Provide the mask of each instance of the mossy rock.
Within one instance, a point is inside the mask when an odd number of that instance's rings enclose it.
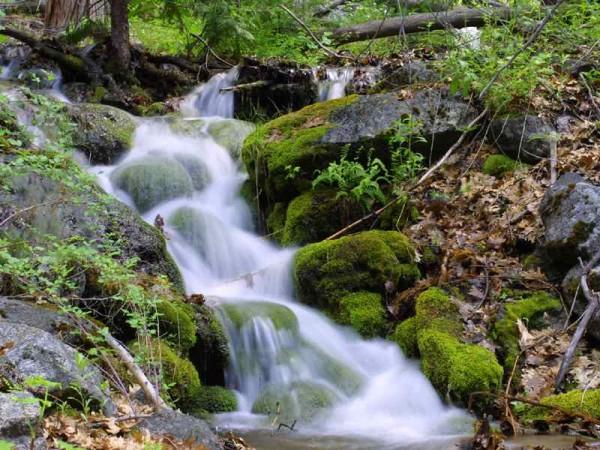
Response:
[[[292,310],[283,305],[275,303],[256,301],[244,301],[236,303],[225,303],[220,306],[221,309],[236,328],[240,329],[251,322],[258,317],[270,320],[277,330],[286,330],[294,333],[298,333],[298,320]]]
[[[221,386],[203,386],[200,391],[199,396],[196,400],[196,407],[203,411],[206,411],[210,413],[234,412],[237,408],[237,398],[234,392]]]
[[[282,202],[277,202],[273,207],[266,220],[267,230],[271,238],[277,242],[282,243],[283,239],[284,230],[286,222],[286,217],[288,205]]]
[[[209,385],[224,385],[225,381],[225,370],[229,363],[230,352],[228,342],[225,331],[221,323],[217,318],[215,311],[206,305],[195,305],[197,329],[196,338],[196,343],[190,352],[190,359],[198,369],[202,382]]]
[[[168,124],[171,131],[175,134],[191,137],[207,137],[206,126],[206,121],[199,118],[184,118],[178,115],[173,115],[164,119]]]
[[[208,132],[218,144],[230,151],[231,156],[235,159],[239,158],[245,138],[257,128],[253,123],[234,119],[225,119],[216,121],[210,123],[207,130]]]
[[[126,192],[132,199],[137,208],[143,213],[162,202],[176,198],[192,195],[193,189],[193,182],[185,168],[177,161],[169,158],[159,157],[147,157],[129,162],[117,168],[111,175],[111,180],[116,187]]]
[[[417,328],[416,326],[417,322],[415,317],[410,317],[397,325],[393,333],[389,339],[398,344],[406,357],[415,358],[419,356],[417,337]]]
[[[74,136],[74,143],[76,147],[85,153],[93,164],[110,164],[115,162],[124,152],[130,148],[137,125],[135,118],[123,110],[107,105],[87,103],[69,105],[68,112],[73,121],[77,123],[78,127]]]
[[[145,359],[152,357],[152,366],[161,362],[161,371],[163,378],[163,382],[170,387],[168,393],[170,398],[175,404],[185,412],[190,412],[195,411],[197,400],[201,394],[202,387],[198,373],[193,364],[188,360],[183,358],[163,341],[151,340],[148,347],[140,345],[137,341],[130,346],[135,355],[141,355]]]
[[[278,118],[259,127],[246,138],[242,151],[242,158],[250,177],[252,186],[259,186],[266,200],[263,204],[272,204],[278,201],[288,202],[295,196],[310,189],[314,171],[325,167],[340,156],[341,147],[322,144],[321,140],[333,125],[328,121],[332,112],[357,100],[357,96],[349,96],[341,99],[318,103]],[[301,167],[300,172],[293,178],[288,177],[289,168]]]
[[[471,392],[480,391],[493,392],[500,388],[502,382],[503,368],[497,361],[494,353],[483,347],[473,344],[461,343],[462,326],[458,308],[447,293],[440,288],[430,288],[419,295],[416,302],[416,316],[399,324],[392,337],[409,356],[421,356],[423,372],[442,396],[448,396],[459,404],[467,405]],[[476,402],[474,406],[478,408],[485,405],[486,400]]]
[[[209,221],[216,219],[200,210],[188,206],[184,206],[176,210],[167,220],[168,225],[178,232],[185,241],[202,255],[206,256],[207,239],[209,239],[206,228],[210,225]]]
[[[574,390],[563,394],[553,395],[544,398],[539,402],[545,405],[550,405],[555,406],[570,413],[582,414],[600,421],[600,389],[590,389],[585,391],[579,390]],[[527,423],[535,421],[546,421],[561,417],[562,413],[559,411],[538,406],[523,405],[522,411],[519,415],[520,419]]]
[[[208,169],[205,163],[195,155],[183,153],[178,153],[173,155],[174,159],[184,167],[191,179],[194,190],[200,191],[204,189],[211,181]]]
[[[501,387],[503,374],[503,370],[492,351],[478,345],[461,343],[457,338],[445,332],[436,331],[432,329],[427,329],[418,333],[418,345],[421,356],[423,374],[424,373],[441,395],[446,395],[464,405],[469,404],[469,397],[472,392],[495,392]]]
[[[323,385],[311,382],[302,382],[298,381],[287,385],[271,385],[264,389],[255,401],[252,407],[252,412],[258,414],[263,414],[273,416],[279,411],[278,420],[281,423],[286,423],[290,424],[295,420],[306,422],[310,422],[318,418],[321,413],[335,403],[336,397],[335,393],[327,387]]]
[[[398,288],[407,287],[417,278],[410,280],[400,278],[407,273],[405,265],[413,265],[414,251],[408,239],[400,233],[391,231],[368,231],[338,239],[308,245],[298,251],[294,261],[294,278],[299,300],[304,303],[324,309],[335,315],[339,308],[339,299],[348,294],[361,291],[382,292],[387,281],[392,281]]]
[[[506,173],[512,172],[520,167],[524,166],[523,165],[507,156],[502,154],[495,154],[487,157],[483,165],[482,170],[485,174],[492,176],[498,177],[503,175]]]
[[[162,337],[166,339],[181,352],[185,354],[196,344],[196,325],[193,308],[181,300],[173,298],[163,298],[157,304],[157,311],[159,315],[159,324]]]
[[[369,292],[357,292],[342,297],[339,301],[339,311],[336,317],[337,322],[343,324],[351,326],[361,335],[366,338],[371,338],[384,335],[386,323],[386,314],[382,302],[381,295]]]
[[[493,339],[500,345],[501,349],[500,355],[506,371],[510,373],[520,352],[519,341],[519,333],[517,325],[517,320],[521,320],[525,322],[530,329],[539,327],[541,324],[540,320],[546,312],[555,314],[560,311],[561,307],[560,300],[546,292],[540,291],[536,292],[512,292],[511,295],[516,298],[516,301],[504,304],[504,314],[494,325],[492,332]]]
[[[292,200],[287,207],[283,232],[275,235],[278,241],[284,245],[303,245],[323,240],[348,224],[363,216],[363,210],[359,204],[347,198],[339,198],[334,190],[322,190],[314,191],[310,190],[300,195]]]

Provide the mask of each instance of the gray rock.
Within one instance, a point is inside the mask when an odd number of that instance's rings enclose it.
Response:
[[[440,155],[453,145],[462,133],[462,129],[476,116],[476,110],[459,98],[450,95],[442,90],[427,89],[418,92],[412,99],[401,100],[393,93],[360,96],[357,101],[336,110],[329,116],[333,126],[320,141],[324,144],[336,144],[342,146],[348,144],[371,143],[377,139],[384,139],[390,133],[395,122],[404,117],[412,116],[420,126],[420,133],[427,142],[412,146],[414,150],[419,151],[432,158]]]
[[[581,265],[575,265],[565,276],[561,286],[564,298],[569,302],[574,302],[573,309],[572,320],[575,320],[583,314],[588,304],[584,296],[578,288],[582,273]],[[587,329],[587,336],[592,338],[600,343],[600,311],[592,320]],[[590,271],[587,276],[589,288],[595,291],[600,291],[600,265]]]
[[[12,392],[10,393],[0,393],[0,438],[15,437],[19,437],[25,435],[29,436],[32,430],[38,429],[38,422],[41,410],[37,399],[31,394],[27,392]]]
[[[0,297],[0,320],[12,323],[21,324],[40,329],[54,335],[69,336],[68,330],[73,326],[71,322],[54,308],[49,305],[45,306],[37,305],[21,300],[10,299],[5,297]]]
[[[48,388],[53,396],[65,400],[74,394],[76,398],[78,389],[88,398],[94,401],[96,407],[102,407],[106,413],[113,414],[114,406],[109,396],[100,387],[104,380],[98,369],[92,364],[83,364],[81,357],[76,350],[60,341],[49,333],[45,331],[25,325],[0,321],[0,346],[5,346],[6,350],[0,358],[0,374],[16,384],[20,384],[33,377],[40,377],[44,380],[57,384]],[[31,387],[32,392],[37,392],[36,387]]]
[[[430,68],[431,65],[421,61],[413,61],[409,63],[394,67],[389,66],[382,69],[382,80],[372,88],[371,93],[378,93],[398,89],[409,85],[416,84],[433,82],[439,79],[439,74]]]
[[[123,251],[123,258],[139,257],[140,261],[137,269],[153,275],[164,274],[180,288],[183,284],[179,270],[167,251],[164,239],[158,230],[145,222],[133,211],[122,203],[105,195],[98,187],[91,183],[75,187],[62,185],[59,181],[31,172],[25,175],[16,177],[8,181],[14,188],[9,192],[0,190],[0,217],[6,217],[18,210],[41,204],[47,204],[51,206],[33,208],[27,213],[10,222],[4,230],[9,238],[38,241],[48,235],[52,235],[60,239],[66,239],[76,236],[82,237],[92,242],[108,243],[110,239],[120,238],[119,248]],[[80,280],[79,291],[86,289],[85,280]],[[82,189],[83,192],[76,192],[76,188]]]
[[[600,248],[600,187],[588,183],[579,175],[572,173],[568,173],[561,176],[555,184],[551,186],[544,196],[540,206],[540,213],[545,228],[544,247],[551,259],[565,271],[578,262],[576,258],[581,257],[585,261],[595,254]]]
[[[75,105],[70,105],[68,110],[70,117],[79,125],[74,137],[76,147],[85,153],[92,164],[111,164],[130,147],[137,124],[133,116],[122,110],[108,105],[83,103]]]
[[[201,419],[190,416],[174,410],[163,410],[139,422],[139,427],[147,430],[153,435],[161,435],[168,434],[173,436],[178,440],[184,440],[193,439],[198,443],[211,450],[219,450],[223,448],[217,436],[211,430],[207,423]]]
[[[526,115],[521,117],[498,119],[493,121],[490,130],[495,143],[503,152],[514,159],[527,163],[535,164],[541,159],[549,157],[552,147],[556,145],[556,130],[545,120],[536,116]]]

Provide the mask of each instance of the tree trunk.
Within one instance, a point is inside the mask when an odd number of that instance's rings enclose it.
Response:
[[[477,27],[485,25],[488,19],[499,21],[510,18],[512,13],[510,8],[501,8],[481,9],[459,8],[447,11],[415,14],[402,17],[395,17],[385,20],[378,20],[351,26],[339,28],[333,31],[331,38],[337,45],[372,39],[396,36],[402,33],[406,34],[452,28]]]
[[[129,39],[128,0],[111,0],[111,45],[114,52],[114,58],[115,68],[119,71],[128,72],[130,64],[131,58]]]

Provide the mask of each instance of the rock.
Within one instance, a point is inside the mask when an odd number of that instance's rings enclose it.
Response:
[[[355,329],[359,334],[366,338],[371,338],[379,336],[383,336],[386,324],[386,313],[382,301],[381,295],[377,293],[367,292],[357,292],[342,297],[339,301],[339,312],[336,318],[337,322],[343,324],[348,325]]]
[[[252,412],[272,416],[277,415],[278,408],[280,412],[278,422],[290,425],[295,421],[308,422],[314,421],[323,413],[325,409],[330,407],[336,402],[336,397],[335,393],[325,386],[320,384],[309,382],[294,382],[289,385],[271,385],[264,389],[255,401],[252,407]]]
[[[70,105],[68,110],[71,118],[78,126],[77,131],[74,135],[74,145],[85,153],[92,164],[112,164],[126,151],[130,148],[137,125],[135,118],[123,110],[107,105],[87,103]]]
[[[208,169],[205,163],[198,157],[192,154],[182,153],[177,153],[173,155],[174,159],[184,167],[191,179],[194,190],[200,191],[204,189],[211,181]]]
[[[293,272],[298,297],[301,302],[326,310],[335,318],[341,312],[340,300],[349,294],[362,291],[381,294],[384,290],[385,283],[391,281],[395,287],[400,289],[411,286],[420,275],[415,263],[415,252],[410,242],[403,234],[392,231],[374,231],[360,233],[334,240],[307,245],[298,251],[295,258]]]
[[[198,370],[203,384],[212,385],[225,385],[225,369],[228,367],[230,354],[227,338],[223,327],[212,309],[206,305],[196,306],[197,339],[196,344],[190,352],[190,359]]]
[[[419,353],[417,338],[417,321],[416,317],[411,317],[404,320],[397,325],[393,333],[390,337],[390,340],[397,343],[406,357],[413,358],[418,357]]]
[[[527,163],[535,164],[544,158],[549,158],[552,147],[555,146],[557,141],[555,129],[545,119],[535,116],[527,115],[521,117],[498,119],[492,122],[490,130],[495,143],[505,153],[513,159]]]
[[[579,175],[572,173],[568,173],[561,176],[548,190],[542,200],[540,207],[540,214],[545,227],[544,248],[554,263],[566,272],[569,268],[577,263],[577,258],[581,257],[584,261],[588,260],[600,250],[600,187],[588,183]]]
[[[99,370],[82,356],[74,349],[63,343],[46,331],[24,325],[0,321],[0,346],[8,348],[0,358],[0,374],[16,384],[21,384],[31,380],[40,379],[43,383],[48,382],[56,383],[48,388],[53,396],[64,400],[80,392],[85,396],[94,401],[96,407],[101,407],[108,414],[113,414],[114,406],[109,396],[100,387],[104,380]],[[36,393],[37,387],[30,388]]]
[[[137,159],[119,166],[111,175],[111,180],[115,186],[129,194],[139,210],[143,213],[163,202],[180,197],[189,196],[193,193],[194,187],[192,179],[182,164],[175,160],[165,157],[152,156]]]
[[[74,326],[69,319],[56,310],[56,308],[49,305],[45,306],[33,304],[23,300],[10,299],[5,297],[0,297],[0,320],[16,324],[21,324],[40,329],[54,335],[67,331],[67,336],[69,328]]]
[[[177,440],[185,441],[192,440],[210,450],[222,450],[223,448],[217,436],[211,430],[207,423],[201,419],[172,410],[164,409],[159,412],[154,414],[151,417],[140,420],[139,427],[148,430],[153,436],[171,435]]]
[[[400,100],[395,93],[360,96],[352,96],[315,104],[262,125],[245,140],[242,156],[252,184],[260,195],[262,205],[273,205],[278,202],[288,202],[298,195],[310,189],[315,171],[324,169],[333,161],[337,161],[344,155],[366,162],[373,147],[375,155],[388,165],[391,159],[388,140],[395,123],[404,117],[411,115],[420,123],[420,133],[427,140],[412,149],[423,152],[427,158],[434,158],[449,148],[462,133],[462,129],[477,113],[467,103],[440,90],[424,90],[407,100]]]
[[[118,240],[120,249],[124,258],[140,258],[136,269],[152,275],[165,275],[178,287],[183,289],[183,283],[177,266],[167,251],[164,238],[158,230],[145,222],[132,210],[120,202],[107,196],[89,179],[73,161],[67,164],[57,155],[58,162],[53,161],[53,155],[49,153],[50,164],[57,164],[61,169],[38,174],[33,168],[4,181],[4,186],[10,186],[10,189],[0,190],[0,217],[5,217],[21,209],[30,208],[27,214],[20,215],[16,220],[10,222],[4,230],[11,239],[20,239],[38,242],[50,234],[61,240],[77,236],[96,242],[110,245]],[[30,207],[48,203],[50,207]],[[86,289],[81,284],[77,289]]]
[[[574,302],[573,311],[571,318],[574,320],[580,317],[588,306],[587,300],[579,288],[582,272],[580,265],[574,265],[570,271],[565,276],[561,285],[564,298],[570,302]],[[595,340],[596,344],[600,343],[600,316],[598,313],[590,322],[586,331],[586,337]],[[587,277],[589,288],[600,293],[600,264],[590,270]]]
[[[435,71],[431,69],[431,65],[421,61],[415,60],[399,66],[391,65],[382,67],[381,81],[376,84],[370,91],[372,94],[395,90],[405,87],[409,85],[427,83],[435,81],[439,79],[439,75]]]
[[[197,398],[197,407],[209,413],[219,413],[236,411],[238,402],[234,392],[220,386],[203,386]]]
[[[39,425],[41,410],[37,399],[31,394],[27,392],[10,392],[8,393],[0,393],[0,448],[6,448],[1,445],[7,441],[12,444],[9,450],[47,450],[46,440],[42,436],[32,439],[32,431],[38,436],[40,435]]]
[[[57,69],[31,68],[33,69],[26,69],[20,72],[17,78],[27,86],[33,89],[51,89],[57,81]]]
[[[229,150],[233,158],[235,159],[239,158],[244,141],[248,135],[254,131],[256,127],[253,123],[232,119],[213,121],[208,127],[208,132],[218,144]]]
[[[268,302],[250,301],[236,303],[224,303],[221,307],[227,317],[236,328],[240,329],[246,325],[251,325],[256,318],[262,318],[271,321],[276,330],[285,330],[293,333],[297,333],[299,327],[298,320],[295,315],[290,309],[283,305]]]
[[[567,393],[547,396],[540,401],[543,405],[551,405],[576,414],[581,414],[600,420],[600,389],[587,389],[585,390],[573,390]],[[533,421],[548,420],[552,420],[552,414],[554,410],[538,406],[526,405],[520,417],[527,423],[532,423]]]

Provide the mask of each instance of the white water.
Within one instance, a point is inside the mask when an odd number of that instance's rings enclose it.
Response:
[[[234,111],[234,95],[233,91],[221,91],[221,89],[233,87],[238,78],[239,73],[237,67],[233,67],[229,72],[216,74],[206,83],[195,89],[191,94],[187,96],[181,108],[182,114],[188,117],[209,117],[213,116],[225,118],[232,118]]]
[[[325,80],[317,80],[319,97],[320,101],[332,100],[344,97],[346,94],[346,87],[353,78],[355,73],[355,69],[351,67],[344,67],[340,68],[325,68]]]
[[[428,442],[436,448],[444,448],[457,437],[470,432],[470,419],[463,411],[445,406],[413,361],[405,359],[396,345],[382,340],[365,341],[348,329],[336,325],[319,312],[300,304],[294,299],[291,272],[294,250],[281,249],[253,233],[250,212],[238,192],[245,177],[238,163],[207,134],[207,124],[199,138],[174,134],[166,123],[156,119],[143,122],[137,130],[132,150],[116,166],[91,168],[106,190],[134,207],[133,198],[114,186],[115,170],[136,161],[148,160],[159,155],[163,158],[200,162],[207,171],[210,182],[203,190],[156,205],[142,216],[152,224],[158,213],[165,219],[168,247],[180,267],[188,293],[201,292],[220,310],[230,338],[232,360],[226,376],[228,386],[238,392],[239,412],[219,415],[218,426],[248,430],[268,427],[271,419],[251,413],[253,402],[267,386],[280,385],[293,392],[295,384],[308,381],[324,388],[335,397],[334,405],[313,423],[305,421],[298,426],[300,432],[313,436],[351,436],[378,441],[394,448]],[[232,116],[233,104],[225,105],[217,90],[233,78],[231,71],[227,76],[210,81],[195,94],[197,110],[213,116],[219,110]],[[257,300],[283,305],[293,312],[298,320],[299,330],[278,329],[269,315],[251,316]],[[350,370],[361,385],[359,390],[352,393],[345,389],[341,378],[327,370],[331,361]],[[180,234],[171,224],[179,208],[196,211],[191,234]],[[234,325],[220,307],[228,304],[249,312],[250,316],[241,327]],[[208,99],[215,99],[216,104],[210,104]]]

